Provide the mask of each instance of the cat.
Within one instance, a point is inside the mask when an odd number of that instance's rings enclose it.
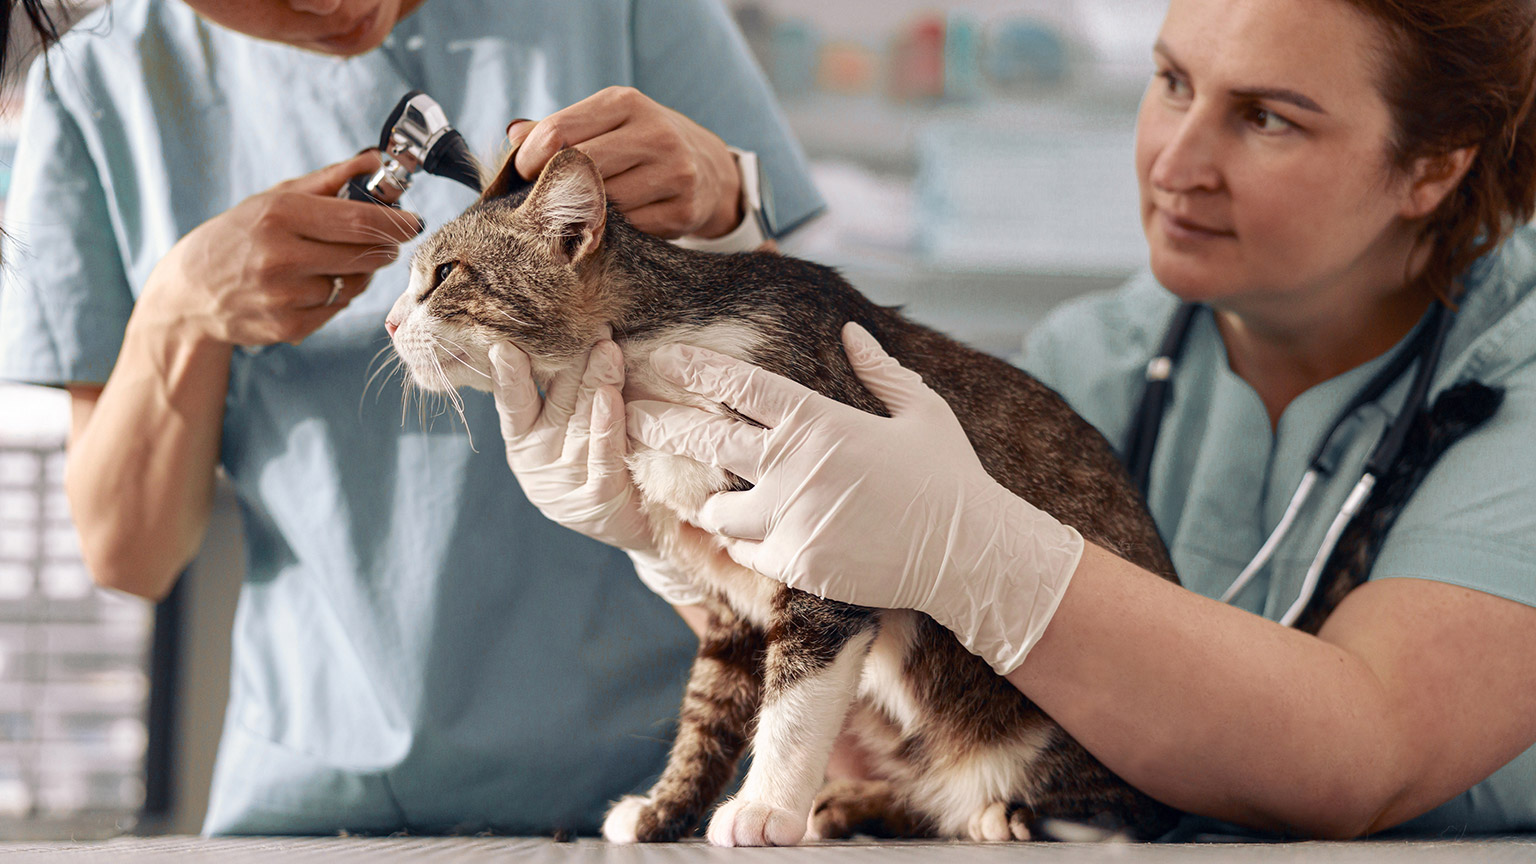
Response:
[[[613,842],[671,841],[690,835],[729,783],[750,740],[754,759],[738,793],[714,812],[706,835],[719,845],[792,845],[804,839],[864,834],[1001,840],[1038,838],[1050,820],[1084,823],[1145,840],[1168,831],[1180,815],[1115,776],[1049,717],[929,617],[915,611],[862,608],[817,598],[742,568],[689,519],[711,492],[751,487],[721,469],[636,446],[628,461],[662,552],[706,589],[708,621],[689,680],[668,765],[650,792],[616,802],[602,829]],[[585,154],[558,152],[529,191],[504,194],[518,180],[509,160],[476,205],[426,238],[412,258],[410,284],[387,319],[397,353],[424,390],[490,389],[489,346],[508,338],[528,354],[538,383],[577,363],[610,328],[626,359],[625,399],[663,399],[739,416],[657,377],[647,359],[661,344],[698,344],[757,364],[862,410],[889,416],[852,372],[839,335],[845,321],[856,321],[951,404],[988,472],[1010,490],[1074,527],[1086,538],[1174,583],[1178,579],[1156,528],[1110,445],[1055,393],[1020,370],[870,302],[830,268],[770,252],[721,255],[690,251],[636,230],[606,202],[601,175]],[[874,779],[823,784],[830,751],[844,723],[873,761]]]

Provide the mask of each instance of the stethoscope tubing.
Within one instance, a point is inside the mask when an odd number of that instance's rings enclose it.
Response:
[[[1295,626],[1316,592],[1324,570],[1347,525],[1364,507],[1378,479],[1396,462],[1410,425],[1423,407],[1452,319],[1445,306],[1436,302],[1409,343],[1381,369],[1341,411],[1320,442],[1282,517],[1255,555],[1222,594],[1220,602],[1231,603],[1271,559],[1322,478],[1334,473],[1332,442],[1341,427],[1363,406],[1377,401],[1416,360],[1418,366],[1403,405],[1365,461],[1365,469],[1330,524],[1304,576],[1298,596],[1279,621],[1285,626]],[[1172,377],[1200,304],[1182,303],[1174,315],[1159,352],[1146,367],[1146,384],[1132,427],[1132,437],[1126,452],[1127,467],[1144,498],[1147,494],[1150,467],[1165,407],[1171,396]]]

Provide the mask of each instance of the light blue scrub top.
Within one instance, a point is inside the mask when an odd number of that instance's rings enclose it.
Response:
[[[247,534],[247,575],[235,620],[231,696],[204,830],[213,833],[283,833],[596,830],[607,801],[642,788],[662,766],[695,641],[678,617],[639,582],[624,555],[552,524],[527,503],[505,463],[491,397],[464,394],[474,448],[455,415],[418,423],[415,404],[403,413],[399,380],[367,382],[388,342],[382,320],[407,281],[407,250],[358,300],[301,345],[235,352],[220,457],[237,493]],[[399,97],[413,87],[431,94],[482,158],[496,153],[510,119],[543,117],[608,85],[632,85],[762,158],[774,192],[780,234],[823,206],[767,86],[722,7],[711,0],[432,0],[400,24],[384,49],[342,60],[248,38],[203,22],[181,3],[118,0],[77,27],[52,54],[52,85],[33,68],[8,213],[0,312],[0,377],[46,384],[106,381],[130,311],[152,268],[181,235],[245,197],[377,143],[380,126]],[[404,204],[439,227],[473,200],[473,193],[451,181],[420,175]]]
[[[1371,571],[1371,578],[1407,577],[1443,581],[1536,606],[1536,257],[1536,230],[1525,228],[1469,272],[1470,287],[1450,333],[1430,397],[1454,383],[1473,380],[1506,389],[1503,404],[1491,421],[1448,449],[1404,508]],[[1217,598],[1254,556],[1284,511],[1322,437],[1344,406],[1393,352],[1312,388],[1287,407],[1273,433],[1258,394],[1232,372],[1209,310],[1198,315],[1176,373],[1150,476],[1149,505],[1186,587]],[[1081,299],[1057,309],[1029,335],[1021,365],[1057,390],[1117,447],[1124,449],[1147,363],[1157,351],[1178,301],[1145,273],[1117,291]],[[1288,609],[1333,517],[1362,473],[1364,459],[1406,396],[1408,374],[1376,405],[1364,407],[1340,434],[1348,441],[1338,473],[1318,487],[1270,562],[1234,603],[1276,621]],[[1536,752],[1534,747],[1467,792],[1403,827],[1420,833],[1536,831]]]

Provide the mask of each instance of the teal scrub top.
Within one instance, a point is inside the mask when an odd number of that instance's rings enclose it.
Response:
[[[1369,578],[1407,577],[1442,581],[1536,606],[1536,256],[1536,230],[1526,227],[1473,268],[1429,396],[1468,379],[1505,389],[1505,400],[1494,418],[1447,450],[1403,509],[1374,565]],[[1198,314],[1177,370],[1150,475],[1149,505],[1185,586],[1204,595],[1218,598],[1259,549],[1282,515],[1317,446],[1337,415],[1392,352],[1305,391],[1286,408],[1273,432],[1258,395],[1229,368],[1224,347],[1209,309]],[[1114,292],[1082,298],[1053,311],[1028,337],[1021,365],[1060,393],[1116,446],[1124,449],[1147,363],[1157,352],[1178,301],[1145,272]],[[1272,559],[1233,604],[1276,621],[1290,607],[1328,526],[1362,472],[1366,456],[1405,398],[1411,375],[1403,377],[1377,404],[1362,407],[1340,432],[1344,449],[1338,472],[1319,485]],[[1536,831],[1536,752],[1533,747],[1466,793],[1403,826],[1418,833]]]
[[[230,700],[205,825],[207,833],[282,833],[596,830],[608,801],[643,788],[663,764],[695,640],[674,612],[640,583],[625,555],[546,521],[525,499],[505,463],[492,399],[483,393],[464,393],[470,435],[452,413],[419,420],[415,403],[403,412],[399,380],[369,380],[389,355],[383,319],[407,281],[408,250],[351,305],[301,345],[235,351],[220,454],[243,514],[248,556],[234,629]],[[382,122],[403,92],[420,88],[435,98],[483,159],[495,155],[513,118],[540,118],[610,85],[631,85],[762,158],[773,192],[779,234],[823,207],[767,85],[722,6],[712,0],[431,0],[401,23],[383,48],[352,59],[333,58],[248,38],[203,21],[181,3],[118,0],[76,27],[30,76],[10,201],[0,298],[0,378],[53,385],[104,382],[112,369],[130,311],[152,268],[181,235],[252,194],[376,144]],[[450,181],[421,175],[403,203],[440,226],[473,202],[474,193]]]

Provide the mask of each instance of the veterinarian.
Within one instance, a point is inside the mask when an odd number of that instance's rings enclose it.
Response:
[[[67,487],[86,562],[100,584],[153,599],[165,596],[198,548],[209,518],[216,470],[229,475],[245,521],[246,574],[234,627],[231,693],[205,828],[209,833],[595,831],[608,801],[642,786],[660,769],[695,641],[682,621],[638,581],[626,555],[550,523],[522,496],[498,445],[498,416],[490,398],[465,394],[467,429],[433,403],[419,410],[387,373],[385,314],[406,284],[409,239],[461,213],[474,194],[450,181],[421,177],[397,211],[335,198],[346,178],[378,168],[378,153],[363,153],[403,92],[429,92],[482,157],[519,144],[517,167],[531,177],[562,144],[584,148],[606,173],[611,197],[644,231],[750,249],[795,226],[823,206],[762,77],[721,5],[711,0],[637,0],[633,3],[435,0],[116,0],[72,30],[28,78],[21,142],[7,210],[0,316],[0,376],[70,389],[73,407]],[[755,154],[772,196],[748,200],[742,166],[727,144]]]
[[[1024,366],[1060,392],[1118,448],[1128,448],[1147,383],[1172,380],[1150,461],[1149,502],[1185,587],[1173,586],[1099,548],[990,479],[946,403],[853,325],[844,334],[850,360],[893,417],[866,415],[772,374],[700,348],[656,351],[655,368],[702,397],[726,403],[767,428],[677,405],[631,403],[628,432],[647,445],[715,464],[754,482],[752,491],[714,495],[697,518],[744,565],[821,596],[867,606],[917,609],[932,615],[1125,779],[1173,807],[1236,827],[1340,839],[1396,828],[1431,834],[1536,830],[1536,291],[1536,118],[1532,114],[1536,14],[1525,0],[1437,0],[1408,4],[1352,0],[1173,0],[1153,51],[1157,67],[1140,107],[1136,163],[1151,267],[1119,291],[1070,303],[1043,322],[1028,341]],[[1452,385],[1474,381],[1503,392],[1495,415],[1447,449],[1402,509],[1361,586],[1346,595],[1315,636],[1283,625],[1372,453],[1414,389],[1415,368],[1424,368],[1425,405]],[[604,470],[583,487],[595,499],[623,502],[628,490]],[[1401,356],[1408,365],[1378,394],[1368,383]],[[622,451],[623,437],[600,428],[593,450]],[[1299,490],[1315,453],[1329,470]],[[1170,326],[1184,301],[1194,301],[1186,327]],[[643,550],[633,530],[606,539]]]

